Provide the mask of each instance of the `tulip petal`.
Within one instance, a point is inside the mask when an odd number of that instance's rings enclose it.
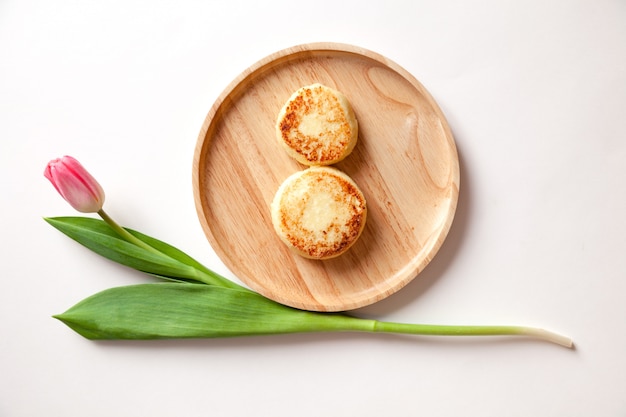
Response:
[[[99,211],[102,207],[104,203],[105,195],[101,186],[89,172],[74,158],[70,156],[63,156],[65,157],[55,159],[49,162],[44,172],[44,176],[48,179],[63,198],[75,209],[80,212],[87,213],[91,213]]]

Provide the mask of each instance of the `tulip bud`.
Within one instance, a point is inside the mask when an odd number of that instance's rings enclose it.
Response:
[[[80,212],[87,213],[94,213],[100,211],[104,203],[105,197],[104,191],[100,185],[77,160],[70,156],[63,156],[65,157],[55,159],[49,162],[45,170],[44,175],[52,184],[63,198],[75,209]]]

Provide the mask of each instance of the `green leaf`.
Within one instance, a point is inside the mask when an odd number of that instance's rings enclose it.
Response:
[[[155,244],[164,253],[160,255],[142,248],[126,241],[117,235],[104,221],[85,217],[57,217],[55,218],[44,218],[48,223],[69,237],[91,250],[110,260],[135,269],[154,275],[186,281],[199,281],[197,270],[190,266],[191,258],[169,245],[133,231],[128,230],[139,238]]]
[[[112,288],[89,297],[63,313],[55,316],[75,331],[88,339],[132,339],[213,338],[310,332],[353,331],[422,335],[457,336],[523,336],[537,338],[571,348],[573,344],[570,338],[542,329],[516,326],[470,326],[391,323],[351,317],[343,314],[309,312],[292,308],[279,304],[250,291],[198,284],[158,283]]]
[[[306,312],[278,304],[253,292],[208,285],[189,284],[159,283],[128,286],[109,289],[96,294],[80,302],[65,312],[54,317],[62,321],[76,332],[89,339],[152,339],[175,338],[208,338],[321,331],[358,330],[373,330],[374,321],[358,319],[338,314]]]

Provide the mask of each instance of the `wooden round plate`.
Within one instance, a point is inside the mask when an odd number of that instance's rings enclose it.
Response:
[[[379,54],[349,45],[318,43],[298,46],[275,53],[247,69],[222,93],[208,114],[200,132],[193,162],[193,181],[195,202],[201,224],[214,250],[230,270],[250,288],[271,299],[296,308],[319,311],[344,311],[371,304],[396,292],[418,275],[438,251],[450,228],[457,204],[460,177],[457,151],[451,131],[439,107],[423,86],[408,72]],[[352,105],[359,123],[359,140],[352,154],[335,166],[351,176],[364,192],[368,205],[368,216],[365,230],[354,246],[340,257],[324,261],[305,259],[291,252],[277,237],[271,223],[270,204],[280,184],[291,174],[306,168],[290,158],[277,142],[274,126],[279,110],[296,89],[317,82],[344,92]]]

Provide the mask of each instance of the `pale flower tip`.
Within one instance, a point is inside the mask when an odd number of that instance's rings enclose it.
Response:
[[[572,339],[566,336],[553,332],[538,328],[526,328],[520,333],[537,337],[546,341],[557,344],[564,347],[571,349],[575,349],[574,344]]]

